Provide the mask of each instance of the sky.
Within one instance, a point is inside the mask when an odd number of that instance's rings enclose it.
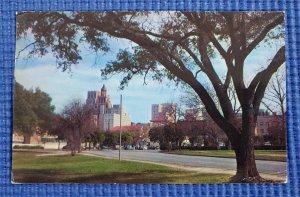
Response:
[[[146,81],[147,85],[143,85],[143,77],[135,77],[130,81],[128,86],[124,90],[120,90],[119,86],[121,79],[121,75],[114,76],[106,80],[102,80],[100,69],[109,61],[114,60],[115,56],[120,49],[129,49],[133,44],[123,39],[109,39],[110,51],[105,54],[98,55],[99,66],[94,65],[95,57],[83,44],[81,48],[83,60],[79,64],[72,67],[72,72],[63,72],[56,68],[56,60],[50,53],[43,57],[36,57],[29,59],[24,59],[27,51],[21,53],[15,64],[15,77],[16,81],[22,84],[26,89],[39,87],[43,91],[49,94],[52,98],[52,103],[55,107],[55,112],[60,113],[64,106],[69,103],[72,99],[81,99],[84,103],[87,96],[87,92],[94,90],[100,91],[104,83],[107,88],[107,92],[110,96],[112,104],[119,104],[121,93],[123,96],[123,105],[131,117],[132,122],[139,123],[137,122],[145,123],[149,122],[151,118],[151,105],[154,104],[170,102],[178,102],[184,94],[184,90],[181,85],[177,87],[174,83],[167,81],[160,83],[149,79]],[[277,49],[273,47],[259,47],[246,60],[245,65],[245,75],[246,81],[250,81],[256,72],[263,66],[267,65],[267,63],[273,56]],[[218,65],[216,70],[218,74],[225,76],[226,67],[222,59],[217,55],[213,62],[214,65]],[[21,49],[29,42],[31,35],[26,39],[17,40],[16,52]]]
[[[73,65],[71,72],[63,72],[56,68],[55,58],[50,54],[43,57],[27,59],[23,59],[23,55],[25,56],[26,52],[23,52],[16,61],[15,68],[15,80],[20,83],[27,89],[39,87],[43,91],[49,94],[52,99],[52,103],[55,107],[55,112],[60,113],[64,106],[69,103],[72,99],[79,99],[85,102],[88,91],[99,91],[104,83],[107,88],[107,92],[110,97],[112,104],[119,104],[121,93],[123,98],[123,105],[131,117],[132,121],[136,123],[140,122],[145,123],[149,122],[151,118],[151,104],[171,102],[177,102],[182,92],[181,87],[177,87],[174,83],[167,81],[160,83],[156,81],[146,80],[147,85],[143,85],[144,79],[140,76],[134,77],[129,83],[129,85],[122,90],[119,89],[119,85],[122,78],[120,74],[105,80],[102,79],[100,69],[104,67],[94,65],[95,58],[93,55],[83,55],[83,60],[77,65]],[[107,54],[99,56],[100,60],[100,65],[104,65],[109,61],[113,60],[119,49],[126,48],[131,44],[124,40],[110,40],[111,50]],[[17,42],[17,51],[25,45],[22,39]],[[82,49],[83,54],[90,54],[87,50]]]

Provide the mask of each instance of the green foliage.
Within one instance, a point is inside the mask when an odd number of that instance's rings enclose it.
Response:
[[[162,75],[162,70],[158,70],[157,67],[157,63],[151,54],[145,50],[140,47],[134,47],[134,52],[132,53],[127,50],[120,50],[117,56],[116,60],[109,62],[104,69],[101,69],[102,76],[105,77],[110,75],[114,73],[126,73],[125,78],[124,76],[120,84],[120,88],[122,89],[127,85],[134,75],[148,75],[145,73],[152,73],[153,71],[153,78],[157,78]]]
[[[101,146],[105,140],[105,136],[106,138],[105,133],[105,132],[99,129],[96,129],[94,133],[95,139],[97,142],[97,144],[98,142]]]
[[[32,103],[33,103],[32,108],[38,118],[38,124],[40,129],[42,130],[46,130],[50,128],[51,126],[51,118],[52,120],[54,110],[54,106],[52,105],[51,104],[52,99],[51,98],[48,94],[42,91],[38,88],[36,88],[34,94],[33,92],[33,96]]]
[[[89,143],[89,148],[92,143],[94,148],[96,147],[99,148],[104,142],[106,138],[105,132],[98,128],[94,129],[91,133],[85,133],[84,140],[87,143]]]
[[[105,139],[103,143],[104,145],[109,146],[113,146],[117,145],[119,141],[119,137],[118,133],[106,132],[105,135]]]
[[[130,145],[134,142],[133,141],[134,136],[132,132],[128,132],[124,131],[126,132],[122,132],[122,136],[121,137],[123,146],[124,145]]]
[[[114,146],[119,144],[119,132],[106,132],[105,131],[104,136],[103,144],[110,147],[114,147]],[[123,131],[122,134],[121,138],[122,142],[122,145],[131,145],[133,143],[134,135],[132,132]]]
[[[164,133],[163,127],[154,127],[150,129],[149,133],[149,137],[152,142],[162,142]]]
[[[35,132],[42,133],[48,130],[51,126],[51,122],[53,115],[54,107],[51,103],[51,97],[46,93],[37,88],[34,90],[26,90],[22,85],[15,81],[14,94],[14,131],[22,134],[31,135]]]
[[[40,145],[33,146],[25,145],[16,145],[12,148],[15,149],[44,149],[44,147]]]
[[[151,128],[149,132],[149,136],[151,141],[155,142],[159,142],[161,147],[159,148],[164,149],[179,148],[186,134],[185,133],[177,124],[171,124],[163,126]]]

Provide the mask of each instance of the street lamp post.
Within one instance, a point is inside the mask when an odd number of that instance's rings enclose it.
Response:
[[[122,129],[122,93],[120,96],[120,127],[119,142],[119,160],[121,160],[121,143]]]

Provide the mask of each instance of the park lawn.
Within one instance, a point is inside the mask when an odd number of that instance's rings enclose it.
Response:
[[[25,152],[13,151],[13,160],[12,164],[13,182],[18,183],[163,183],[172,183],[176,184],[191,183],[224,183],[229,182],[230,175],[220,174],[197,173],[197,172],[179,170],[164,166],[139,162],[125,161],[119,161],[115,159],[109,159],[83,155],[78,155],[72,156],[68,155],[50,156],[36,156],[41,153],[29,152]]]
[[[205,156],[218,157],[235,158],[235,154],[233,150],[175,150],[168,153],[184,155]],[[285,163],[287,155],[285,150],[255,150],[255,155],[256,159],[261,160],[280,161],[284,161]]]

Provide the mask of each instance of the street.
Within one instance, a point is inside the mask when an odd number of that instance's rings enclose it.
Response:
[[[207,157],[205,156],[195,156],[181,155],[162,153],[156,150],[121,150],[121,159],[127,159],[147,161],[155,162],[160,163],[165,163],[196,167],[216,168],[220,169],[229,170],[236,170],[236,160],[232,158]],[[261,173],[274,174],[282,176],[286,176],[286,162],[268,161],[260,160],[256,160],[257,167],[259,172]],[[86,152],[89,153],[101,156],[117,158],[119,157],[119,150],[106,150],[98,151],[94,151],[90,151]]]

